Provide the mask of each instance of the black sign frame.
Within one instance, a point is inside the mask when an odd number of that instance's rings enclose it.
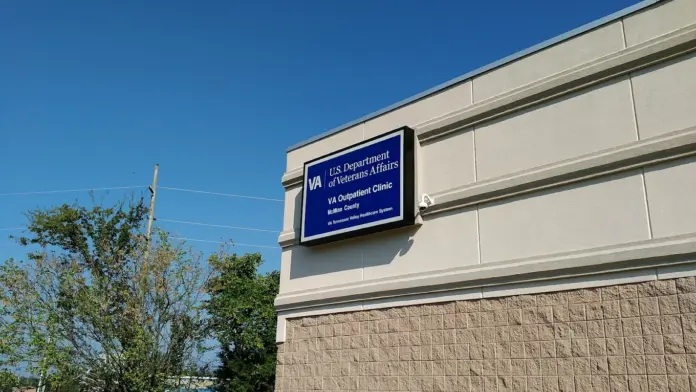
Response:
[[[306,247],[310,247],[332,243],[348,239],[355,238],[408,226],[414,225],[416,217],[415,206],[415,131],[406,125],[393,130],[329,153],[305,162],[302,174],[303,178],[300,208],[300,217],[301,223],[298,244]],[[403,195],[401,202],[403,206],[403,216],[400,220],[349,231],[307,241],[302,241],[305,228],[305,213],[304,209],[307,180],[304,175],[307,171],[307,166],[319,160],[332,156],[338,156],[343,152],[371,142],[377,139],[403,131],[402,147],[403,153],[403,175],[402,179]]]

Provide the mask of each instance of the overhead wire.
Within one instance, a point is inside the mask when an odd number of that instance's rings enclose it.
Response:
[[[58,190],[36,191],[21,192],[5,193],[0,193],[0,196],[14,196],[31,195],[46,194],[69,193],[91,191],[119,190],[125,189],[146,188],[147,186],[140,185],[138,186],[131,186],[109,187],[102,187],[90,188],[76,189]]]
[[[225,244],[236,246],[253,247],[258,248],[277,249],[281,249],[277,246],[261,245],[254,244],[238,243],[232,241],[228,242],[208,240],[198,239],[183,237],[169,237],[169,238],[182,241],[186,241],[206,243]],[[10,242],[8,243],[0,243],[0,247],[16,245],[18,244]]]
[[[284,202],[284,200],[272,198],[246,195],[206,191],[193,189],[162,186],[158,186],[158,189],[162,189],[176,191],[212,195],[239,198],[278,202]],[[246,227],[223,225],[186,221],[174,220],[157,218],[157,222],[164,222],[202,226],[252,231],[276,233],[276,234],[281,232],[278,230],[274,230]],[[169,238],[185,241],[207,243],[226,244],[226,242],[198,239],[183,237],[171,237]],[[279,247],[273,246],[239,243],[231,242],[230,245],[250,247],[272,249],[280,249]]]
[[[134,185],[130,186],[101,187],[57,190],[32,191],[0,193],[0,196],[14,196],[33,195],[46,194],[69,193],[91,191],[121,190],[128,189],[147,188],[149,185]],[[282,202],[285,200],[281,199],[249,195],[215,192],[200,190],[184,188],[162,186],[158,186],[159,189],[193,193],[213,195],[230,197],[251,199],[278,202]]]
[[[281,248],[277,246],[259,245],[253,244],[237,243],[232,241],[228,242],[208,240],[198,239],[183,237],[171,237],[169,238],[184,241],[200,242],[205,243],[227,244],[235,246],[255,247],[258,248],[279,249]]]
[[[20,196],[50,194],[71,193],[93,191],[121,190],[142,188],[147,189],[149,185],[133,185],[129,186],[101,187],[55,190],[33,191],[0,193],[0,196]],[[158,189],[192,193],[248,199],[276,202],[285,202],[281,199],[231,193],[215,192],[185,188],[161,186],[158,186]],[[197,222],[174,220],[156,218],[158,222],[164,222],[193,225],[252,231],[261,232],[280,233],[280,230],[275,230],[247,227],[212,224]],[[187,241],[209,243],[226,244],[226,242],[206,240],[183,237],[171,237],[169,238]],[[231,242],[230,245],[272,249],[281,249],[276,246],[249,244]],[[11,231],[25,229],[22,227],[14,228],[0,228],[0,231]],[[4,246],[13,245],[13,243],[0,243],[0,246]]]
[[[162,186],[158,186],[158,189],[186,192],[193,193],[214,195],[230,197],[251,199],[268,201],[279,202],[284,202],[284,199],[279,199],[264,197],[246,195],[215,192],[191,189],[170,187]]]
[[[156,218],[157,222],[163,222],[183,224],[212,227],[221,228],[225,228],[237,230],[242,230],[262,232],[276,233],[277,234],[281,232],[280,230],[274,230],[255,228],[246,227],[230,226],[226,225],[212,224],[197,222],[184,221],[164,219],[160,218]]]

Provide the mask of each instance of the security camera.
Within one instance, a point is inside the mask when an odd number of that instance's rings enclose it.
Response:
[[[424,212],[429,207],[434,204],[435,200],[427,194],[423,194],[421,198],[421,200],[418,205],[419,211],[420,212]]]

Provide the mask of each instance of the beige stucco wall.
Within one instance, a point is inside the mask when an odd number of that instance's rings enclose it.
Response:
[[[600,285],[602,279],[592,274],[627,272],[629,281],[644,272],[632,272],[631,261],[647,269],[645,281],[659,278],[655,268],[685,263],[688,271],[696,253],[696,163],[691,155],[696,152],[696,54],[696,0],[671,0],[610,22],[591,31],[465,81],[430,96],[287,153],[285,216],[283,222],[281,269],[279,342],[286,339],[285,320],[301,315],[397,306],[405,301],[434,301],[429,291],[447,292],[459,289],[467,299],[539,291],[537,280],[576,279],[553,287],[560,289]],[[313,248],[296,246],[302,186],[301,169],[304,162],[406,124],[416,130],[417,192],[433,195],[448,208],[424,214],[420,225]]]

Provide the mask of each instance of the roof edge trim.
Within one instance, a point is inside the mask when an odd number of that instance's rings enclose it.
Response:
[[[467,80],[525,57],[567,40],[583,34],[592,30],[620,19],[626,16],[661,2],[665,2],[670,0],[643,0],[643,1],[591,22],[567,32],[479,68],[391,105],[334,128],[289,147],[286,152],[293,151],[338,133],[349,128],[377,117],[461,83]]]

